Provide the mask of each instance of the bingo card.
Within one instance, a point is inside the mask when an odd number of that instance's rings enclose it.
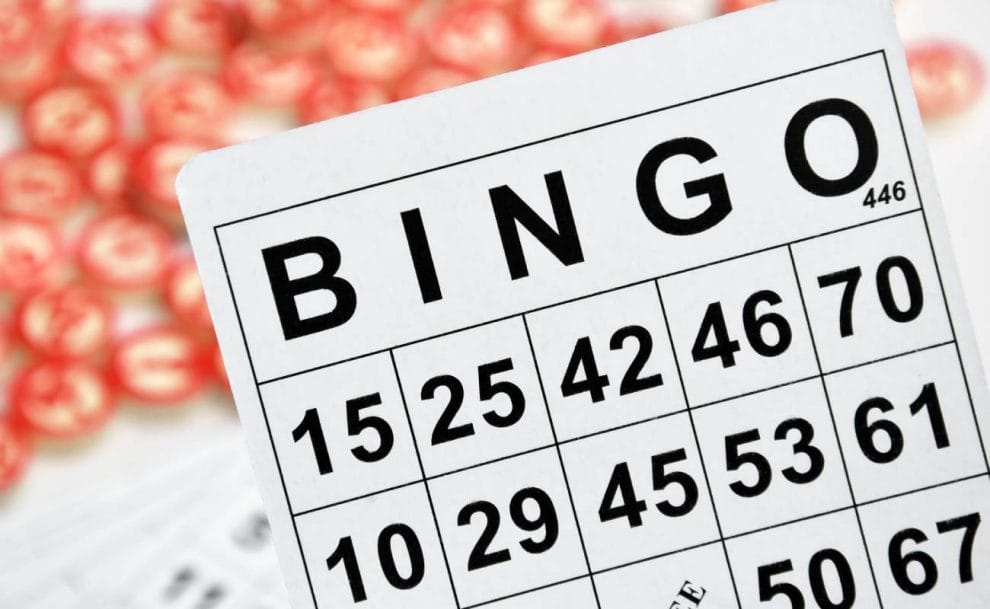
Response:
[[[294,608],[737,608],[804,609],[987,607],[990,596],[990,483],[986,450],[987,396],[889,0],[786,0],[760,8],[205,154],[183,167],[178,188]]]

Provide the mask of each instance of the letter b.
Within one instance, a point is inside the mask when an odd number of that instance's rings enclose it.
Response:
[[[262,255],[285,340],[289,340],[330,329],[346,323],[353,315],[356,309],[356,294],[352,285],[346,280],[334,274],[339,270],[341,256],[338,247],[329,239],[322,237],[310,237],[262,249]],[[301,319],[295,298],[302,294],[322,290],[329,291],[335,298],[332,308],[326,313]],[[318,271],[310,275],[293,279],[289,278],[286,266],[286,260],[311,253],[320,257],[322,264]]]

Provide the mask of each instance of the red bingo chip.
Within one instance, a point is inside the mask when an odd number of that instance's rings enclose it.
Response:
[[[0,101],[14,101],[23,99],[30,96],[54,81],[58,67],[57,54],[47,47],[41,46],[19,57],[0,60]]]
[[[613,20],[610,24],[605,35],[606,43],[611,44],[632,40],[664,31],[669,29],[670,25],[662,20],[651,17],[639,17],[637,18],[622,18]]]
[[[122,339],[115,349],[111,359],[111,366],[115,381],[122,391],[134,398],[150,404],[166,405],[186,400],[202,389],[207,379],[200,344],[185,333],[169,327],[154,327]]]
[[[118,135],[118,120],[114,105],[107,97],[91,87],[74,85],[54,86],[41,92],[27,102],[22,115],[22,125],[28,140],[40,148],[74,158],[90,155],[107,145]]]
[[[596,47],[602,42],[608,23],[608,16],[602,4],[596,0],[522,0],[520,13],[523,25],[533,36],[541,46],[559,48],[571,51],[582,51]]]
[[[941,41],[931,41],[909,47],[906,52],[908,65],[912,83],[922,115],[931,118],[942,117],[964,111],[974,104],[981,94],[985,80],[984,70],[979,58],[967,48],[956,43]]]
[[[519,34],[512,20],[506,12],[497,6],[478,0],[476,1],[449,5],[436,15],[426,30],[425,44],[434,57],[443,64],[480,74],[493,74],[509,67],[520,45]]]
[[[216,378],[225,388],[230,389],[229,382],[229,378],[226,371],[219,345],[215,343],[213,344],[211,361],[212,367],[212,371]]]
[[[471,74],[458,69],[436,66],[430,66],[415,70],[403,78],[396,87],[396,95],[398,99],[405,99],[433,92],[472,81],[475,77]]]
[[[125,207],[128,202],[128,186],[129,172],[134,156],[134,151],[132,146],[126,143],[116,142],[105,148],[95,155],[87,166],[85,175],[86,185],[90,193],[100,204],[109,209],[115,209]]]
[[[106,215],[93,221],[84,229],[80,239],[78,256],[80,268],[98,284],[114,289],[131,290],[151,288],[160,284],[168,269],[171,247],[171,236],[168,230],[154,220],[127,212],[119,212]]]
[[[422,4],[422,0],[344,0],[344,3],[355,9],[372,12],[395,13],[401,13],[410,12],[418,6]]]
[[[0,421],[0,492],[9,489],[22,475],[30,456],[30,447],[25,438],[6,421]]]
[[[0,220],[0,292],[19,294],[42,285],[51,279],[60,259],[60,245],[57,231],[47,223],[34,219],[23,217],[5,217]]]
[[[207,73],[187,71],[166,74],[159,77],[145,89],[141,101],[142,112],[146,126],[152,134],[164,137],[210,137],[220,135],[235,113],[235,103],[225,86],[219,79]]]
[[[324,0],[243,0],[242,4],[249,22],[254,29],[263,34],[279,34],[294,33],[298,30],[313,26],[319,21],[326,11],[328,3]]]
[[[721,0],[719,11],[723,14],[754,7],[759,5],[766,4],[774,0]]]
[[[0,320],[0,362],[6,362],[6,359],[12,348],[12,340],[10,326],[9,322],[1,317]]]
[[[0,57],[4,61],[10,60],[30,51],[36,42],[42,26],[43,15],[35,3],[24,0],[6,0],[0,3]]]
[[[218,147],[214,144],[191,140],[163,140],[149,144],[137,153],[132,169],[131,178],[139,190],[141,202],[147,210],[164,219],[171,221],[178,220],[181,216],[174,183],[181,166],[195,154]]]
[[[169,309],[180,322],[197,329],[212,329],[212,324],[202,286],[194,260],[191,256],[185,256],[176,261],[172,266],[166,281],[165,298]]]
[[[310,89],[300,101],[297,109],[301,123],[312,123],[387,103],[390,99],[385,89],[374,83],[349,79],[338,79],[319,83]]]
[[[269,49],[250,44],[240,46],[231,53],[224,67],[226,80],[236,93],[253,102],[269,105],[295,104],[316,82],[320,73],[319,65],[312,57],[304,53]]]
[[[77,74],[96,83],[112,85],[134,77],[144,71],[157,57],[158,47],[150,29],[144,20],[137,17],[118,15],[85,16],[72,24],[66,37],[65,50],[67,63]]]
[[[339,74],[352,78],[382,82],[394,80],[409,70],[416,63],[417,43],[412,34],[400,20],[389,16],[367,13],[355,13],[338,20],[330,27],[325,39],[325,49],[331,65]]]
[[[37,4],[41,13],[44,26],[51,31],[57,32],[67,26],[77,10],[77,0],[34,0]]]
[[[234,5],[216,0],[161,0],[153,7],[151,20],[153,28],[165,46],[176,52],[200,55],[217,55],[225,52],[234,46],[240,37],[242,26]]]
[[[84,362],[54,359],[30,364],[17,375],[10,386],[10,404],[14,421],[39,434],[62,439],[76,438],[100,427],[107,421],[114,409],[114,397],[103,372]]]
[[[529,67],[563,58],[572,54],[558,49],[538,49],[523,60],[520,67]]]
[[[79,177],[72,165],[59,156],[38,151],[17,151],[0,160],[0,211],[45,219],[54,219],[63,217],[74,211],[81,204],[82,188]]]
[[[71,285],[42,290],[25,299],[18,307],[15,316],[19,336],[27,347],[44,356],[71,358],[83,357],[97,352],[109,343],[111,331],[111,307],[100,295],[83,286]]]

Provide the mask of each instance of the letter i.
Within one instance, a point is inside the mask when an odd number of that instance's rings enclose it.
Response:
[[[442,295],[438,280],[437,273],[429,243],[426,235],[420,210],[417,208],[401,212],[401,218],[423,302],[428,303],[442,299]]]

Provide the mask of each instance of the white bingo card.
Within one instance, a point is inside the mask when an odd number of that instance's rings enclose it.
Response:
[[[988,401],[889,0],[787,0],[764,7],[198,156],[181,171],[178,187],[294,608],[648,608],[893,609],[990,607],[990,484],[985,441]]]

